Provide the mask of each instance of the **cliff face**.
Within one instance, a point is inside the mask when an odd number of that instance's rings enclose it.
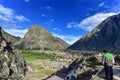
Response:
[[[48,31],[43,27],[37,26],[39,25],[35,25],[31,27],[30,28],[26,34],[25,34],[24,38],[19,41],[16,45],[20,47],[28,48],[35,49],[35,48],[40,49],[53,49],[51,50],[56,49],[64,49],[68,47],[68,44],[64,41],[59,38],[55,37]]]
[[[117,53],[120,53],[120,42],[119,44],[120,40],[120,14],[116,15],[115,15],[108,18],[102,22],[93,30],[86,35],[84,36],[72,45],[68,47],[68,49],[79,50],[96,51],[100,51],[104,49],[108,49],[106,50]]]
[[[21,38],[19,37],[14,36],[9,34],[3,30],[1,30],[2,34],[7,41],[12,43],[13,44],[14,44],[19,41],[20,41]]]
[[[26,63],[21,53],[17,50],[16,50],[12,47],[10,45],[4,37],[1,31],[1,26],[0,29],[0,79],[9,80],[7,79],[12,80],[18,79],[19,80],[21,76],[24,76],[26,71]]]

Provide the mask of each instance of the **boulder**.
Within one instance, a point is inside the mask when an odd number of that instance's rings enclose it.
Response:
[[[21,77],[25,76],[26,70],[27,70],[26,65],[26,63],[23,57],[23,56],[20,51],[11,46],[4,37],[1,31],[1,26],[0,29],[0,80],[3,80],[1,79],[6,80],[17,80],[15,79],[19,80]]]

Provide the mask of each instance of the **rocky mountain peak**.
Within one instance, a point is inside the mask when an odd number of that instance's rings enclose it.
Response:
[[[35,25],[34,25],[30,27],[29,30],[30,31],[35,31],[38,30],[36,31],[41,30],[45,30],[45,28],[41,26]]]
[[[106,49],[111,52],[119,53],[120,51],[120,42],[119,44],[120,40],[120,14],[116,14],[118,15],[114,15],[109,17],[103,21],[94,29],[90,32],[84,36],[72,45],[67,48],[70,49],[79,50],[92,51],[103,51],[101,50]]]
[[[38,29],[44,29],[44,27],[37,25],[33,25],[29,28],[34,30],[35,28],[35,30]]]
[[[66,42],[59,38],[53,36],[48,30],[43,27],[36,25],[32,25],[34,26],[31,26],[25,35],[23,39],[16,44],[18,47],[21,47],[33,49],[53,49],[51,50],[55,49],[57,50],[60,49],[64,49],[68,47],[68,44]]]
[[[20,79],[22,75],[23,76],[24,76],[26,71],[26,63],[22,55],[19,51],[12,47],[11,46],[4,37],[1,30],[1,26],[0,29],[0,79],[9,80],[7,79],[12,80]]]
[[[47,32],[49,31],[43,27],[36,25],[34,25],[30,27],[28,31],[25,35],[24,38],[24,39],[28,38],[26,39],[31,38],[35,38],[35,39],[39,37],[37,36],[47,36],[45,37],[50,36],[52,36],[51,33]]]

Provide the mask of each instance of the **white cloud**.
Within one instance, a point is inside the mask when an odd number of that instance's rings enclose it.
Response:
[[[5,7],[4,6],[0,4],[0,20],[1,26],[8,28],[9,26],[10,28],[10,25],[12,29],[13,27],[13,25],[17,25],[16,28],[21,25],[23,25],[19,23],[21,22],[24,23],[25,22],[29,22],[31,21],[24,16],[22,15],[17,15],[15,11],[13,9]],[[14,27],[15,29],[15,26]],[[11,25],[12,25],[12,26],[11,26]]]
[[[53,35],[62,39],[67,42],[67,43],[72,44],[81,38],[81,36],[68,35],[64,35],[54,34]]]
[[[62,30],[55,27],[51,30],[57,31],[61,31]]]
[[[113,0],[117,3],[114,4],[114,6],[109,6],[109,9],[114,12],[120,12],[120,0]]]
[[[31,0],[25,0],[25,2],[29,2]]]
[[[5,17],[1,15],[0,16],[0,22],[1,20],[4,21],[8,21],[10,20]]]
[[[46,6],[45,9],[49,9],[48,10],[52,8],[50,6]]]
[[[73,22],[67,24],[67,28],[74,28],[78,27],[79,23]]]
[[[28,21],[30,22],[30,20],[21,15],[17,16],[19,15],[17,15],[15,16],[18,21],[23,21],[21,22]]]
[[[112,0],[111,4],[109,1],[106,1],[102,2],[97,6],[100,7],[104,8],[105,11],[114,12],[119,12],[120,10],[120,0]]]
[[[87,31],[91,31],[93,29],[104,20],[108,17],[119,13],[115,13],[111,12],[112,13],[98,13],[89,17],[86,18],[79,23],[73,22],[67,24],[67,28],[79,28]]]
[[[40,15],[43,17],[47,17],[47,15],[43,14]]]
[[[102,7],[103,8],[107,11],[108,9],[110,12],[113,6],[109,4],[106,2],[101,2],[98,6],[98,7]]]
[[[22,15],[19,15],[15,14],[15,11],[13,9],[7,8],[0,4],[0,17],[2,21],[2,18],[5,22],[5,20],[9,22],[15,22],[15,18],[17,21],[31,21]]]
[[[97,14],[96,14],[85,19],[78,25],[79,27],[80,28],[85,30],[90,31],[93,29],[104,20],[108,17],[114,15],[118,13],[99,13]]]
[[[104,6],[105,2],[103,2],[98,5],[100,7]]]
[[[0,14],[3,15],[8,16],[12,16],[14,14],[14,10],[10,9],[11,8],[6,8],[2,5],[0,3]]]
[[[53,22],[56,20],[52,19],[49,21]]]
[[[54,31],[58,29],[57,28],[53,28]]]
[[[21,30],[17,29],[6,29],[4,30],[10,34],[15,35],[13,36],[18,36],[22,38],[23,38],[25,34],[28,30],[28,29]]]

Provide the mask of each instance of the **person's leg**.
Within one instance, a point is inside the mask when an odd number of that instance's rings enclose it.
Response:
[[[108,68],[105,64],[104,68],[105,72],[105,79],[108,80]]]
[[[110,66],[107,66],[107,79],[105,80],[110,80],[110,68],[111,70]]]
[[[110,67],[110,80],[113,80],[113,69],[114,68]]]

